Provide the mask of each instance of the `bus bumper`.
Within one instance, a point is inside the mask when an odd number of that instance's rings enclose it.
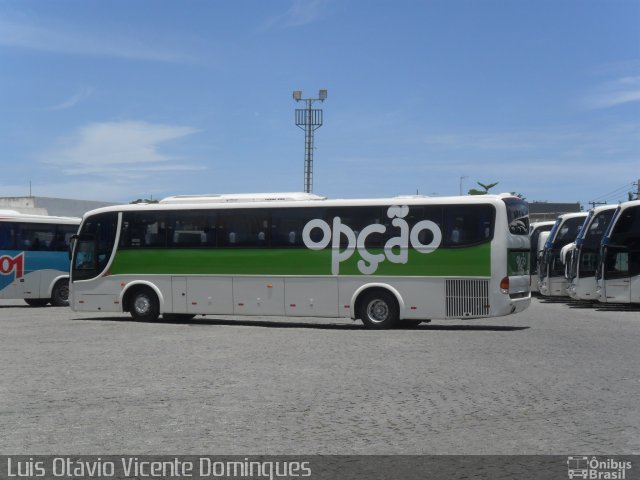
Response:
[[[525,297],[515,299],[511,299],[511,309],[512,309],[511,313],[518,313],[525,310],[530,306],[531,300],[531,295],[529,294]]]

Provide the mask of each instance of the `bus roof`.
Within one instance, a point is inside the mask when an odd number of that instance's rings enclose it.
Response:
[[[204,203],[232,203],[255,202],[292,201],[300,201],[323,200],[327,198],[309,193],[291,192],[286,193],[258,193],[236,194],[221,194],[199,195],[181,195],[171,196],[163,199],[158,203],[165,204],[181,204]]]
[[[67,217],[43,215],[24,214],[14,210],[10,210],[0,209],[0,221],[26,222],[37,223],[73,224],[79,225],[82,219],[78,217]]]
[[[431,204],[435,205],[458,204],[496,204],[507,198],[519,198],[509,194],[465,196],[435,197],[416,195],[369,199],[330,199],[313,194],[301,193],[272,193],[262,194],[199,195],[174,196],[168,197],[157,203],[142,203],[115,205],[104,207],[86,212],[84,217],[100,213],[119,211],[177,210],[190,209],[194,210],[211,208],[222,209],[247,208],[268,208],[276,205],[281,208],[329,206],[339,207],[399,205],[397,204],[412,205]]]

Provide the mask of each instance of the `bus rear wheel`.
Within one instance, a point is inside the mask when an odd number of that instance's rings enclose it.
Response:
[[[395,297],[389,292],[385,290],[373,290],[365,293],[359,303],[359,316],[366,328],[373,329],[387,329],[396,327],[399,320],[399,308]]]
[[[154,322],[158,320],[159,314],[159,303],[157,295],[150,288],[141,288],[133,292],[130,298],[129,306],[129,310],[133,320],[143,322]]]
[[[53,306],[60,307],[69,306],[69,284],[68,280],[59,280],[55,285],[52,291],[52,295],[51,302]]]

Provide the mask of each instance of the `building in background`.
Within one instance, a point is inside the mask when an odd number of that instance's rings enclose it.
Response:
[[[85,200],[54,198],[46,197],[25,196],[23,197],[0,197],[0,209],[5,209],[14,210],[26,214],[32,214],[58,216],[82,217],[83,214],[90,210],[115,204],[112,202],[105,202]]]
[[[529,212],[530,222],[551,220],[555,220],[557,216],[566,213],[581,212],[583,209],[579,202],[573,203],[562,203],[540,202],[529,202]]]

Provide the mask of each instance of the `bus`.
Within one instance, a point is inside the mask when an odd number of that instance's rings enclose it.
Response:
[[[0,210],[0,299],[24,299],[29,306],[40,307],[50,304],[57,306],[67,306],[69,291],[69,246],[71,237],[77,233],[81,218],[21,214],[12,210]]]
[[[536,249],[538,245],[538,241],[541,237],[541,233],[550,231],[555,223],[555,221],[542,221],[540,222],[532,222],[530,225],[530,232],[529,234],[531,247],[530,264],[530,287],[532,293],[538,292],[538,253]]]
[[[539,260],[538,285],[539,292],[545,296],[567,296],[567,289],[568,283],[565,277],[565,266],[561,254],[563,248],[574,241],[587,215],[586,211],[578,213],[569,213],[558,216],[554,225],[549,234],[543,251]]]
[[[529,269],[528,204],[514,196],[436,197],[417,196],[362,200],[331,200],[313,194],[280,193],[203,196],[174,196],[156,203],[106,207],[86,213],[72,247],[71,286],[71,307],[76,311],[129,312],[135,321],[156,321],[158,317],[188,319],[200,314],[359,318],[366,327],[377,329],[418,324],[426,319],[466,319],[507,315],[524,310],[530,304]]]
[[[601,246],[600,264],[598,268],[597,288],[600,302],[611,303],[640,303],[640,200],[623,203],[619,205],[602,239]]]
[[[568,294],[572,299],[581,300],[597,300],[596,289],[596,271],[599,264],[601,240],[616,210],[616,205],[605,205],[591,209],[575,241],[575,247],[571,254],[567,268],[567,279],[569,283],[567,290]]]

